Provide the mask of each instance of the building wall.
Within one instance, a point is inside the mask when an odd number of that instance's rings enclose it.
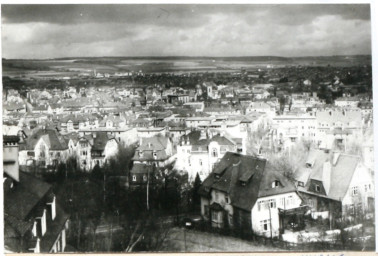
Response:
[[[374,183],[373,179],[368,170],[365,166],[360,163],[357,166],[351,181],[347,192],[345,196],[342,200],[343,207],[348,206],[346,207],[354,205],[358,207],[358,208],[362,207],[363,212],[367,210],[368,204],[368,197],[375,197],[375,192]],[[343,212],[343,215],[348,214],[345,212]]]
[[[278,208],[285,209],[289,209],[296,208],[300,206],[302,201],[301,200],[297,193],[293,192],[288,193],[266,197],[260,198],[258,199],[252,209],[251,213],[251,217],[252,229],[254,233],[262,236],[269,237],[275,237],[279,236],[279,215]],[[265,206],[261,203],[265,202],[269,203],[269,200],[275,200],[275,207],[270,208],[269,205]],[[264,223],[268,223],[267,228],[269,229],[264,230]]]

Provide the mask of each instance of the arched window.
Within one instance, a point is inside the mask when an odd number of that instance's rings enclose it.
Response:
[[[136,181],[136,175],[133,175],[132,178],[133,181]]]

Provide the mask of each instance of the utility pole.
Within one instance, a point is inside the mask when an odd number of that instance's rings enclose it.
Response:
[[[149,167],[147,170],[147,209],[149,212]]]
[[[270,234],[272,240],[272,222],[271,213],[271,209],[270,204],[268,208],[269,208],[269,218],[270,230]]]

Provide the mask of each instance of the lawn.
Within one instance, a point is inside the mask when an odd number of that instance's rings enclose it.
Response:
[[[243,240],[236,238],[224,236],[218,234],[203,232],[181,228],[174,227],[170,230],[167,237],[163,243],[160,251],[169,252],[239,252],[257,252],[278,251],[278,248],[259,244],[256,242]]]

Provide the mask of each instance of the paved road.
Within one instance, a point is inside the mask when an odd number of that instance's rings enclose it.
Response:
[[[278,249],[274,247],[269,247],[264,245],[260,245],[256,243],[243,240],[236,238],[224,236],[217,234],[202,232],[180,228],[172,228],[169,233],[162,246],[161,251],[170,252],[221,252],[219,251],[228,252],[246,252],[269,251],[278,251]]]

